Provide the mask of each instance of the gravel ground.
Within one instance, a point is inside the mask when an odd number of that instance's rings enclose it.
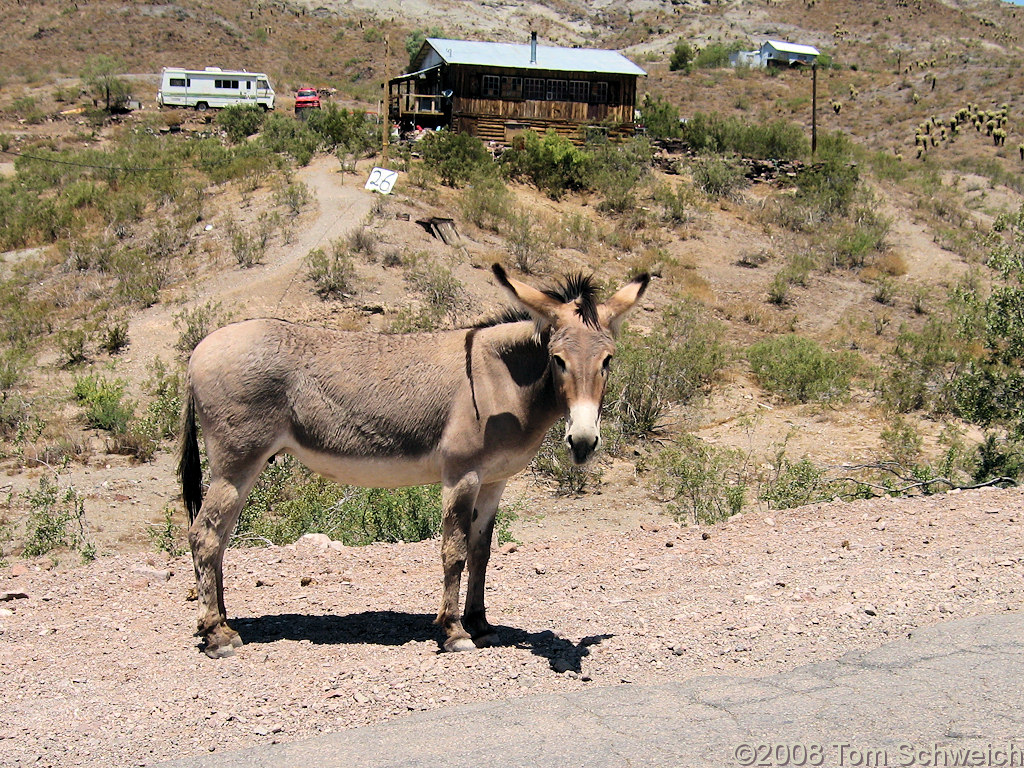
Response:
[[[226,562],[226,605],[246,643],[233,658],[213,662],[200,653],[193,633],[197,605],[187,599],[194,580],[189,559],[140,554],[110,556],[68,571],[47,570],[45,561],[16,563],[3,569],[0,586],[0,764],[16,766],[145,765],[171,757],[291,740],[455,704],[563,692],[598,686],[678,680],[709,673],[766,674],[875,645],[943,620],[1024,608],[1024,546],[1019,519],[1024,490],[985,490],[915,499],[833,503],[786,511],[748,513],[713,527],[678,527],[668,522],[630,530],[583,532],[578,539],[505,546],[491,559],[488,618],[501,629],[502,646],[467,654],[441,654],[432,618],[441,594],[438,541],[353,548],[309,540],[284,548],[230,550]]]

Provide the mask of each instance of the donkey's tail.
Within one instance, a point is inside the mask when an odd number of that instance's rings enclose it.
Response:
[[[188,515],[190,526],[200,511],[203,497],[201,460],[198,443],[194,397],[190,385],[186,384],[186,400],[183,408],[179,465],[178,474],[182,488],[182,496]]]

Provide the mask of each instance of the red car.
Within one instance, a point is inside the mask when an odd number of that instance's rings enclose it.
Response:
[[[305,86],[298,89],[296,93],[295,104],[295,110],[310,108],[317,109],[321,108],[321,104],[319,95],[316,89],[312,87]]]

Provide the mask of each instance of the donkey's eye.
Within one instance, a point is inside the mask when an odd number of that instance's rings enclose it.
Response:
[[[552,358],[556,366],[561,373],[565,373],[567,369],[567,365],[563,358],[558,355],[553,355]]]
[[[610,355],[604,359],[602,366],[602,370],[605,374],[609,373],[611,369],[612,357]]]

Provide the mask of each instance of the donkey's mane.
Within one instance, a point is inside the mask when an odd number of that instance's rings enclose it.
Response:
[[[544,294],[563,303],[577,302],[576,313],[585,324],[593,328],[599,328],[597,305],[597,291],[593,276],[580,273],[567,274],[554,288],[543,290]],[[520,322],[531,319],[529,313],[524,310],[516,308],[505,308],[496,315],[476,323],[473,327],[484,328],[503,324]]]

